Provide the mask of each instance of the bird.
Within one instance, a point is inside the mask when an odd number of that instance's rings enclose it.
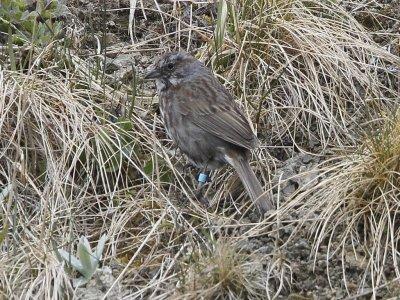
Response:
[[[228,164],[234,168],[248,193],[251,199],[257,206],[262,215],[275,208],[269,195],[265,194],[261,185],[250,165],[251,150],[259,146],[259,141],[251,129],[250,124],[242,110],[228,91],[213,74],[211,70],[200,61],[188,53],[181,51],[166,53],[157,58],[144,77],[147,80],[155,80],[161,117],[168,135],[175,144],[194,166],[205,172],[209,172],[220,168]]]

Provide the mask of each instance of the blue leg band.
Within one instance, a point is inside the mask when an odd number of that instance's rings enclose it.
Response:
[[[198,181],[202,183],[206,183],[208,179],[209,176],[207,175],[209,174],[201,173],[198,175]]]

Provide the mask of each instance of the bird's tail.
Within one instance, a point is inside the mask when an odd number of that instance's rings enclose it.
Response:
[[[236,171],[243,184],[247,191],[252,201],[256,204],[263,215],[274,208],[271,198],[266,194],[264,192],[259,181],[250,166],[248,159],[238,155],[233,157],[229,157],[228,161]]]

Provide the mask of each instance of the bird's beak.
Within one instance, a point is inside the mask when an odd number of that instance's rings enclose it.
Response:
[[[160,73],[158,69],[154,68],[155,69],[151,69],[145,76],[144,79],[154,79],[160,77],[161,74]]]

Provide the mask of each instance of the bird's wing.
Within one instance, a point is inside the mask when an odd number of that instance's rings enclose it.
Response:
[[[228,142],[249,149],[254,149],[258,142],[256,137],[252,131],[247,119],[243,113],[227,91],[221,86],[218,87],[219,91],[214,95],[219,95],[214,99],[210,99],[210,94],[202,93],[196,93],[192,100],[185,99],[186,104],[182,112],[197,126],[210,133]],[[203,94],[204,99],[200,98]]]

